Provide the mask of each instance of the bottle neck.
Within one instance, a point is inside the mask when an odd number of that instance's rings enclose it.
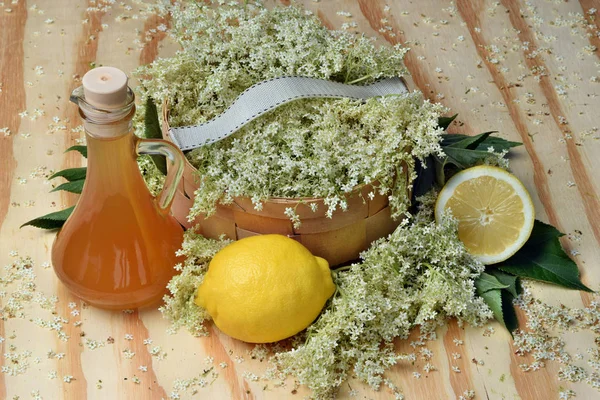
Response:
[[[98,122],[88,117],[90,116],[80,108],[80,113],[84,119],[84,126],[88,151],[88,176],[97,179],[118,181],[119,175],[128,173],[133,168],[137,169],[136,156],[136,143],[132,121],[135,110],[134,106],[128,114],[119,119],[108,122],[104,121]]]
[[[93,118],[90,118],[90,114],[80,107],[80,114],[83,120],[84,127],[87,137],[103,138],[107,139],[120,137],[127,134],[132,131],[133,124],[132,120],[135,113],[135,107],[132,107],[126,115],[122,115],[121,118],[112,121],[102,120],[99,121]]]
[[[88,166],[85,186],[83,194],[93,193],[94,197],[103,196],[109,197],[117,195],[122,196],[131,196],[131,188],[140,188],[144,186],[143,181],[137,163],[137,139],[133,133],[133,117],[135,113],[135,109],[133,92],[129,89],[128,102],[123,107],[112,109],[99,109],[89,104],[81,94],[82,89],[78,88],[73,93],[72,98],[79,106],[80,115],[83,120],[87,143],[88,157]]]
[[[135,139],[133,133],[133,117],[135,113],[135,106],[130,106],[126,112],[108,113],[102,114],[88,108],[80,106],[80,114],[83,120],[88,152],[88,177],[93,177],[94,179],[118,181],[118,174],[127,173],[136,162]]]
[[[126,181],[128,176],[134,174],[139,176],[139,171],[136,160],[137,156],[136,152],[137,140],[131,129],[120,136],[108,138],[95,136],[86,131],[88,154],[88,174],[87,179],[98,181],[102,181],[112,186],[117,185],[121,182]]]
[[[127,91],[126,102],[122,105],[111,108],[98,108],[96,103],[91,103],[86,100],[84,86],[74,89],[71,95],[70,100],[78,105],[80,115],[84,122],[84,126],[86,133],[94,137],[105,138],[113,138],[118,137],[130,131],[132,127],[132,119],[135,113],[135,96],[132,90],[127,86]]]

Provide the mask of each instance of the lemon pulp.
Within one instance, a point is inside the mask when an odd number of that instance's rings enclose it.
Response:
[[[470,253],[486,264],[498,263],[507,259],[517,252],[525,243],[531,234],[535,217],[533,204],[527,191],[521,182],[515,176],[500,168],[488,166],[477,166],[460,172],[449,180],[438,196],[435,213],[438,221],[446,210],[450,210],[458,222],[458,235]]]

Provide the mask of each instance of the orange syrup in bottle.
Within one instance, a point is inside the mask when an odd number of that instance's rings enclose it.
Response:
[[[168,212],[176,184],[180,178],[183,160],[181,152],[171,144],[160,140],[139,139],[133,133],[131,120],[134,114],[133,95],[129,89],[131,98],[128,102],[129,110],[121,108],[116,120],[96,119],[88,103],[79,103],[82,116],[85,122],[88,153],[88,166],[86,179],[82,193],[72,214],[56,237],[52,251],[52,262],[57,276],[70,291],[90,304],[103,308],[114,309],[128,309],[146,306],[158,302],[166,292],[166,285],[175,273],[174,266],[183,260],[175,254],[182,244],[183,228]],[[139,153],[168,155],[174,164],[181,163],[181,168],[177,165],[171,166],[160,200],[151,195],[140,173],[136,160]]]

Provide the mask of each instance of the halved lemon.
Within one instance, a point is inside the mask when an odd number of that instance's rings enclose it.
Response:
[[[449,209],[458,222],[458,236],[470,253],[485,264],[493,264],[506,260],[517,252],[525,243],[529,237],[533,228],[535,217],[534,207],[528,191],[514,175],[498,167],[486,166],[477,166],[459,172],[449,180],[441,191],[436,202],[435,213],[436,220],[439,222],[444,212]]]

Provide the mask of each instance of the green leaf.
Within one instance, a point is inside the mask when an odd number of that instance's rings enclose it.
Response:
[[[536,220],[531,236],[525,245],[512,257],[497,266],[502,271],[518,276],[556,284],[567,288],[593,292],[580,281],[578,268],[576,264],[564,251],[558,239],[564,235],[552,226]]]
[[[488,131],[490,132],[485,132],[481,134],[473,136],[460,135],[465,137],[460,140],[454,142],[447,147],[452,147],[459,148],[463,149],[476,150],[480,144],[484,142],[492,133],[496,133],[496,131]]]
[[[447,129],[451,123],[455,120],[458,114],[456,114],[450,117],[439,117],[438,120],[438,126],[442,128],[444,129],[442,130],[447,130]]]
[[[463,138],[459,140],[452,140],[451,144],[443,145],[443,150],[447,157],[446,163],[452,164],[461,169],[465,169],[474,166],[483,161],[490,156],[485,143],[493,132],[486,132],[479,135],[471,136],[459,135]],[[495,148],[495,152],[500,150]]]
[[[496,152],[500,152],[505,150],[509,150],[515,147],[522,146],[522,142],[517,142],[509,141],[499,137],[495,136],[490,136],[476,148],[479,150],[487,150],[488,147],[493,146]]]
[[[80,145],[76,145],[68,148],[65,152],[76,151],[80,153],[83,157],[87,158],[87,146]]]
[[[435,155],[433,156],[435,161],[434,165],[435,171],[435,178],[437,185],[441,188],[445,185],[446,181],[446,174],[445,172],[447,157],[441,158],[436,155]]]
[[[482,297],[493,313],[495,318],[511,332],[516,328],[515,322],[516,318],[512,303],[512,295],[507,290],[510,285],[502,282],[493,275],[483,272],[475,281],[475,285],[478,295]]]
[[[494,276],[484,272],[477,278],[475,282],[475,286],[477,290],[478,294],[482,294],[491,290],[500,289],[504,289],[509,287],[509,285],[505,284],[500,281]]]
[[[488,269],[488,273],[492,275],[499,281],[503,284],[507,285],[506,291],[508,291],[513,297],[517,297],[522,291],[522,288],[518,277],[514,275],[508,274],[500,271],[496,269]]]
[[[506,290],[502,290],[501,293],[502,307],[503,319],[504,325],[511,335],[512,336],[514,330],[518,329],[518,321],[516,313],[514,307],[513,302],[514,298],[510,292]]]
[[[56,212],[50,213],[41,217],[36,218],[25,223],[20,227],[29,226],[33,226],[38,228],[47,229],[57,229],[62,227],[64,223],[71,214],[75,206],[73,206],[66,209]]]
[[[71,168],[59,171],[54,174],[48,178],[49,180],[58,177],[62,177],[69,181],[74,181],[81,180],[85,179],[87,171],[87,167],[82,167],[78,168]]]
[[[492,312],[495,319],[499,322],[512,334],[513,331],[518,328],[518,322],[512,301],[513,297],[508,291],[499,289],[493,289],[480,294]]]
[[[473,136],[458,134],[443,134],[441,145],[446,157],[440,158],[436,156],[436,163],[435,163],[437,183],[442,186],[446,183],[446,178],[461,170],[480,164],[492,155],[488,151],[488,147],[493,147],[495,152],[501,152],[520,145],[522,143],[508,141],[499,137],[491,136],[492,131]]]
[[[82,191],[84,185],[85,179],[80,179],[82,180],[76,180],[69,182],[64,183],[51,190],[51,192],[60,191],[65,191],[73,193],[80,194]]]
[[[520,146],[523,143],[509,141],[499,137],[490,135],[491,132],[486,132],[479,135],[473,136],[458,134],[442,134],[442,148],[449,147],[458,147],[457,144],[460,143],[466,148],[465,144],[470,144],[477,141],[477,147],[469,147],[470,149],[475,150],[487,151],[488,147],[493,146],[495,151],[498,152],[511,149],[511,148]],[[483,137],[484,140],[479,140]]]
[[[495,290],[490,290],[486,292],[479,294],[484,300],[492,312],[493,312],[494,318],[505,326],[502,309],[502,304],[501,289],[493,289]]]
[[[151,97],[148,97],[146,103],[144,121],[144,136],[149,139],[162,139],[162,133],[156,105]],[[158,155],[152,155],[150,156],[157,168],[163,175],[167,175],[167,166],[165,157]]]
[[[146,99],[145,112],[144,129],[144,134],[145,138],[152,139],[162,139],[162,133],[158,116],[158,113],[156,105],[151,96]]]
[[[461,169],[466,169],[473,166],[489,157],[491,155],[486,151],[482,151],[454,148],[448,147],[443,149],[447,157],[446,163],[452,164]]]

